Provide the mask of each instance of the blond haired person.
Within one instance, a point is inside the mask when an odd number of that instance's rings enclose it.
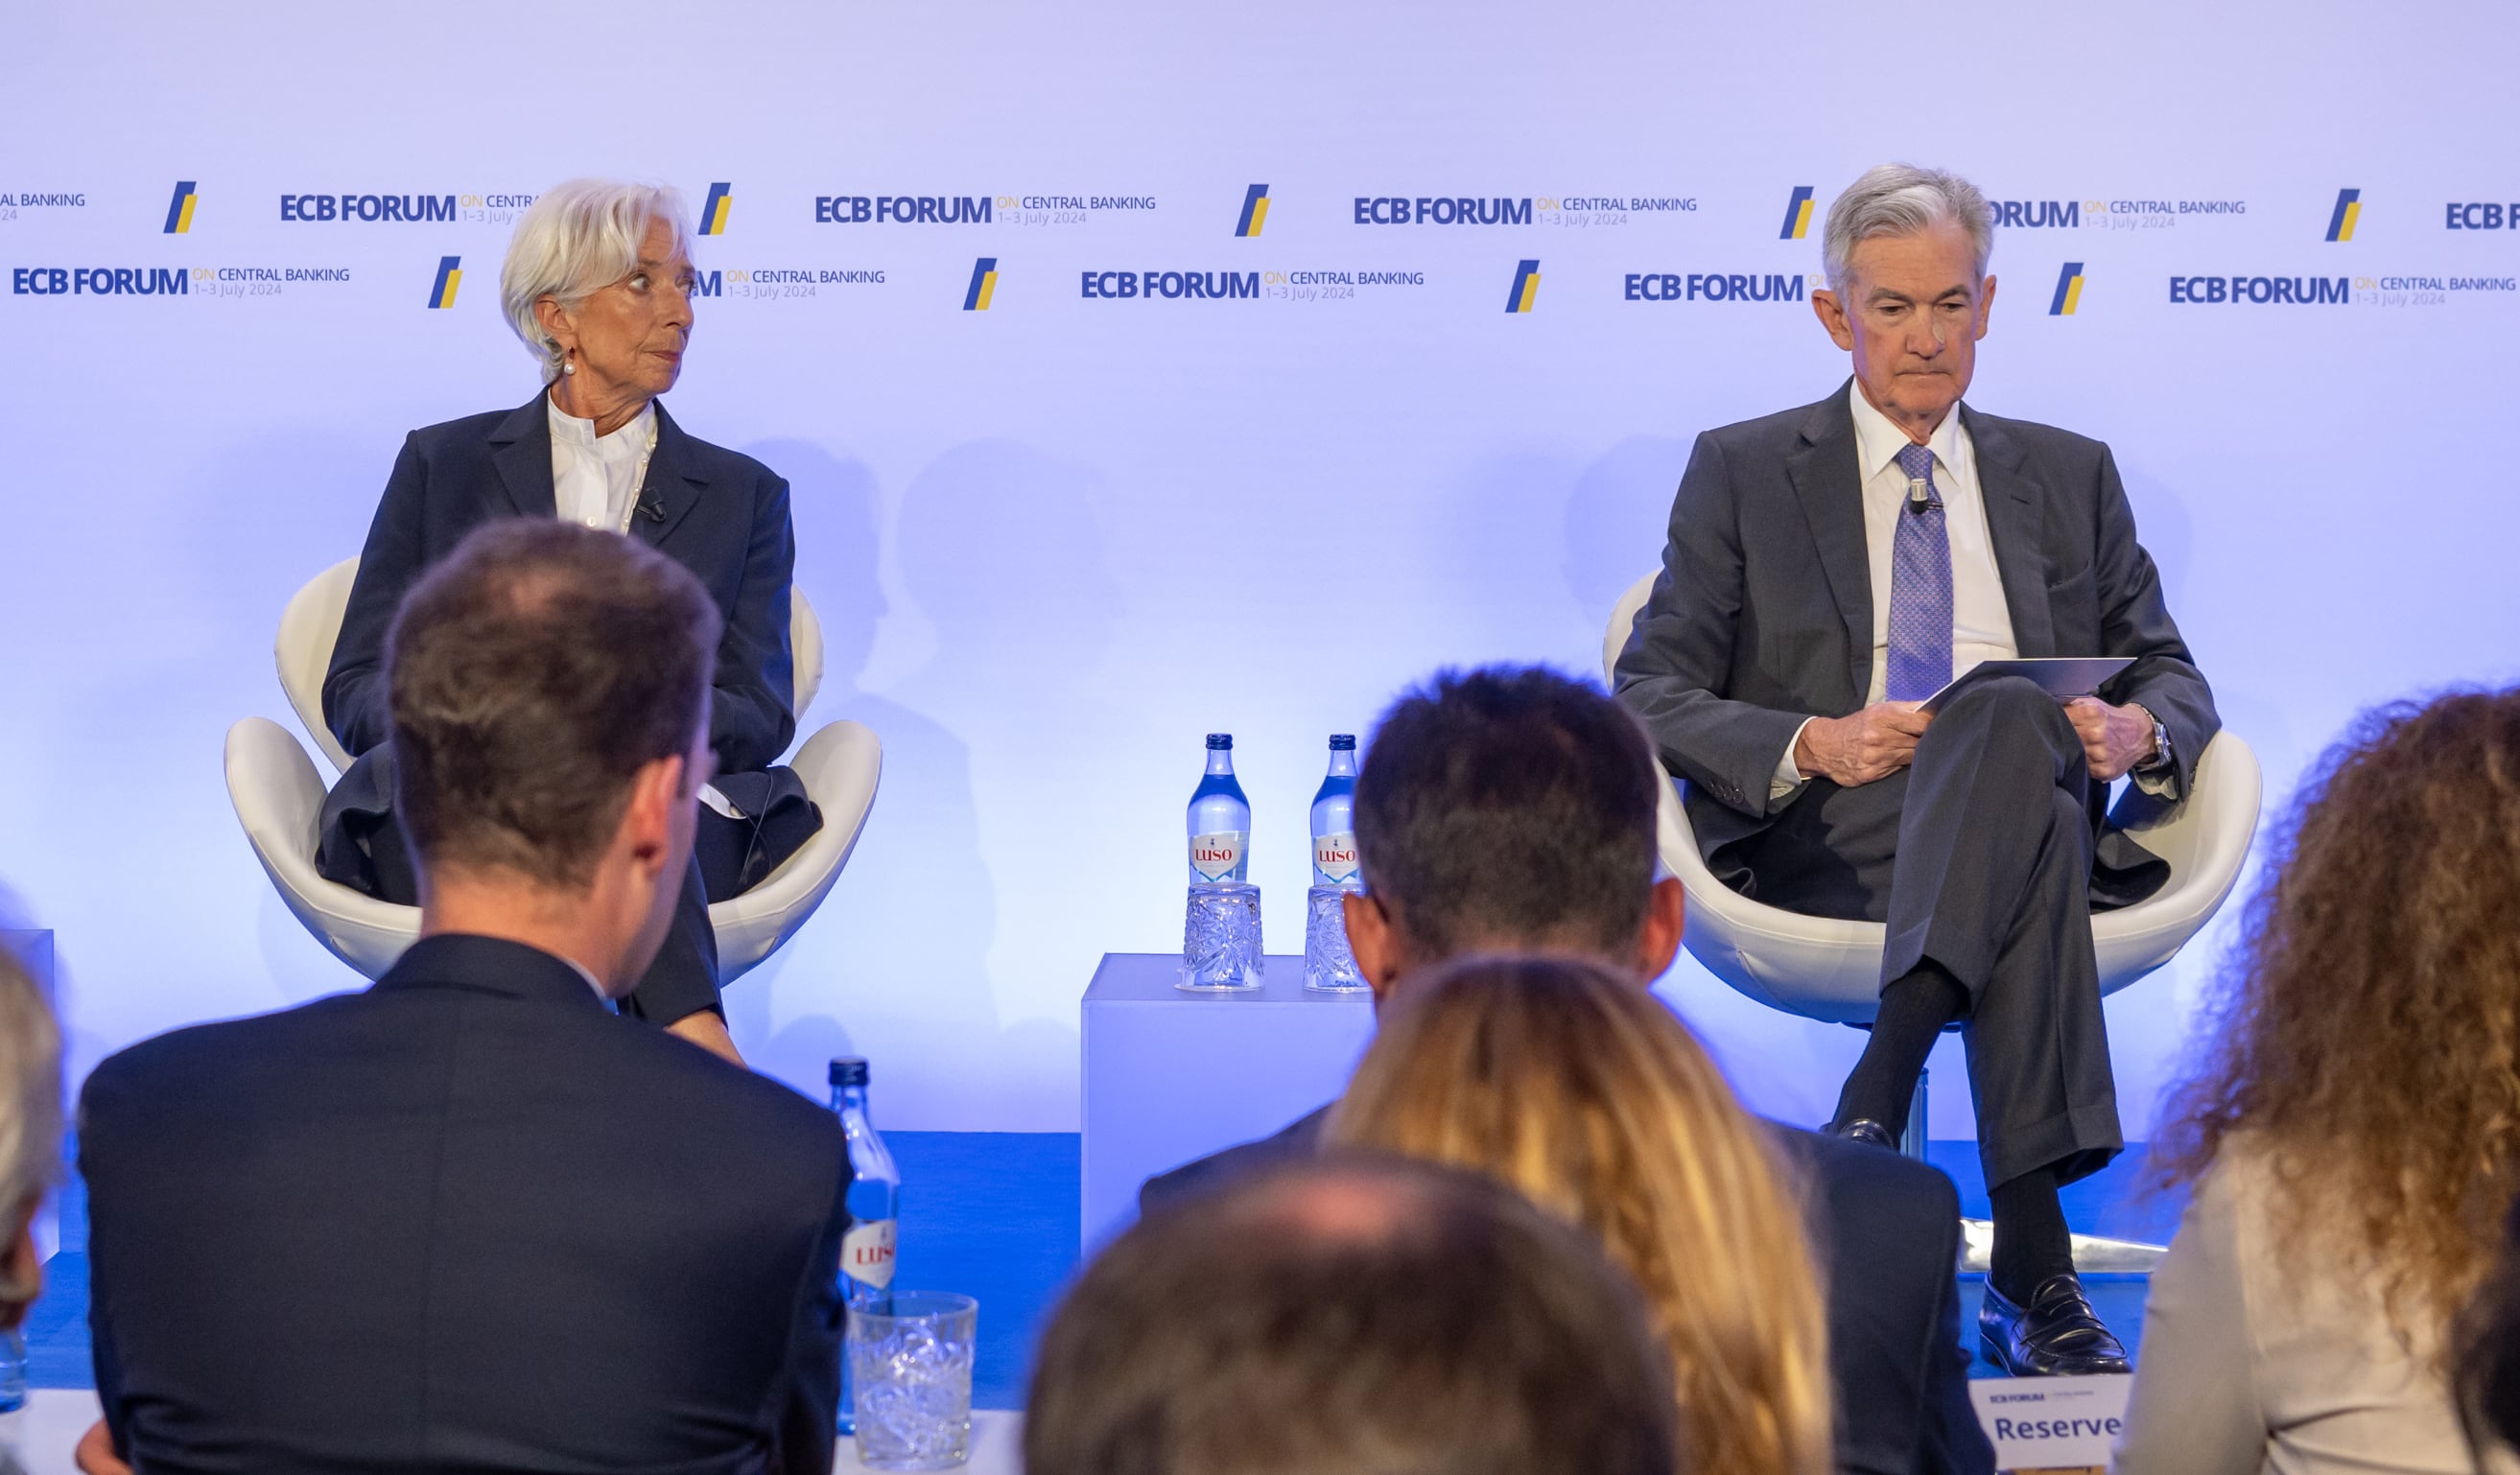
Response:
[[[1494,953],[1577,955],[1606,967],[1640,995],[1673,965],[1684,923],[1680,882],[1655,878],[1655,811],[1661,783],[1640,726],[1598,688],[1539,667],[1446,671],[1398,699],[1380,721],[1359,771],[1355,824],[1365,892],[1347,898],[1346,927],[1360,969],[1386,1012],[1456,959]],[[1799,1206],[1827,1283],[1824,1309],[1836,1420],[1836,1467],[1848,1475],[1992,1475],[1995,1454],[1970,1407],[1953,1267],[1959,1251],[1958,1195],[1943,1174],[1870,1145],[1761,1123],[1807,1189]],[[1317,1152],[1331,1109],[1327,1105],[1271,1138],[1223,1150],[1148,1181],[1141,1198],[1151,1213],[1252,1172]]]
[[[2467,1471],[2479,1467],[2453,1410],[2445,1335],[2492,1266],[2520,1159],[2520,691],[2458,694],[2368,714],[2307,782],[2250,910],[2240,968],[2203,1034],[2215,1044],[2162,1141],[2167,1177],[2195,1186],[2185,1217],[2148,1294],[2142,1350],[2116,1468],[2128,1475],[2230,1475]]]
[[[1741,1107],[1696,1039],[1658,1000],[1603,965],[1572,958],[1498,957],[1467,959],[1421,982],[1391,1011],[1329,1123],[1330,1143],[1382,1149],[1487,1173],[1595,1234],[1643,1290],[1652,1320],[1671,1354],[1681,1418],[1682,1471],[1748,1475],[1822,1475],[1830,1467],[1831,1424],[1822,1299],[1793,1186],[1767,1134]]]

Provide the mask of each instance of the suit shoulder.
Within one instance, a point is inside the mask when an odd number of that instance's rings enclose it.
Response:
[[[1976,433],[1982,435],[1991,430],[2009,437],[2036,454],[2080,462],[2094,461],[2109,454],[2106,443],[2093,437],[2041,423],[1995,416],[1972,410],[1971,415],[1977,423]]]
[[[434,457],[453,450],[481,447],[485,445],[490,434],[517,411],[512,407],[508,409],[484,412],[420,427],[410,432],[410,442],[425,455]]]
[[[82,1116],[137,1097],[155,1101],[234,1076],[258,1074],[271,1054],[288,1051],[309,1029],[318,1029],[359,995],[339,995],[275,1012],[186,1026],[137,1043],[112,1054],[92,1069],[81,1091]]]
[[[1267,1138],[1225,1148],[1147,1180],[1140,1192],[1141,1214],[1150,1213],[1275,1167],[1317,1155],[1331,1106],[1324,1106]]]
[[[784,479],[764,464],[749,455],[702,439],[684,429],[690,465],[712,482],[730,481],[755,487],[775,483],[784,485]]]
[[[1715,427],[1704,432],[1705,437],[1714,441],[1729,456],[1782,455],[1798,441],[1803,426],[1819,406],[1807,405]]]
[[[1819,1193],[1834,1201],[1859,1202],[1869,1212],[1893,1213],[1904,1219],[1912,1215],[1940,1222],[1958,1218],[1958,1192],[1948,1176],[1931,1166],[1880,1148],[1798,1129],[1784,1129],[1779,1135],[1788,1157],[1799,1164]]]
[[[1802,430],[1815,415],[1845,402],[1845,390],[1819,401],[1732,424],[1706,431],[1706,438],[1723,447],[1728,458],[1742,454],[1767,454],[1771,457],[1780,457],[1802,441]]]
[[[605,1031],[605,1038],[631,1058],[622,1062],[629,1068],[652,1073],[652,1078],[721,1118],[721,1127],[777,1150],[793,1150],[821,1157],[845,1148],[841,1131],[833,1114],[782,1082],[734,1065],[652,1026],[623,1021],[624,1027]]]

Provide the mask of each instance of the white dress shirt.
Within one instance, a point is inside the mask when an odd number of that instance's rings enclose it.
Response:
[[[1933,453],[1933,486],[1943,503],[1953,577],[1953,674],[1956,678],[1987,659],[2011,659],[2018,655],[1975,466],[1973,445],[1955,403],[1926,443]],[[1871,595],[1871,662],[1865,705],[1879,704],[1886,696],[1888,638],[1897,521],[1909,503],[1909,479],[1896,459],[1911,438],[1867,399],[1859,383],[1850,386],[1851,413],[1856,433]],[[1771,785],[1772,798],[1788,793],[1806,780],[1792,759],[1802,732],[1799,726],[1781,756]]]
[[[613,1002],[603,984],[592,971],[574,960],[561,955],[551,955],[558,957],[579,974],[598,998],[608,1006]]]
[[[608,435],[597,436],[593,422],[566,415],[547,393],[557,516],[593,528],[627,533],[657,436],[655,408],[652,399],[632,421]],[[746,818],[713,783],[703,783],[698,796],[711,809],[731,820]]]
[[[656,438],[655,409],[652,400],[635,419],[608,435],[597,436],[594,422],[568,416],[546,394],[552,445],[552,465],[557,515],[563,520],[613,532],[626,532]]]

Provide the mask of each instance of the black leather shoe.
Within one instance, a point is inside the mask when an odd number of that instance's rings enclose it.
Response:
[[[1991,1361],[2012,1376],[2068,1376],[2130,1372],[2125,1348],[2098,1318],[2074,1274],[2060,1272],[2040,1284],[2026,1306],[2014,1303],[1989,1281],[1985,1286],[1979,1321],[1982,1348]]]
[[[1832,1123],[1823,1134],[1897,1151],[1898,1144],[1894,1137],[1881,1122],[1868,1118],[1857,1118],[1841,1123]]]

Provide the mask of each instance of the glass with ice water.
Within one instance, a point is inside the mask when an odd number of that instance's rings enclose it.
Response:
[[[855,1439],[859,1461],[870,1470],[933,1471],[964,1465],[969,1458],[971,1391],[976,1340],[976,1303],[971,1297],[951,1293],[894,1291],[889,1315],[851,1307],[845,1347],[854,1388]]]
[[[1241,992],[1261,988],[1263,963],[1259,887],[1246,883],[1229,882],[1191,886],[1188,893],[1183,961],[1176,987],[1196,992]]]
[[[1309,888],[1305,959],[1305,985],[1308,990],[1328,993],[1363,993],[1371,991],[1352,955],[1344,922],[1343,899],[1350,887],[1318,884]]]

